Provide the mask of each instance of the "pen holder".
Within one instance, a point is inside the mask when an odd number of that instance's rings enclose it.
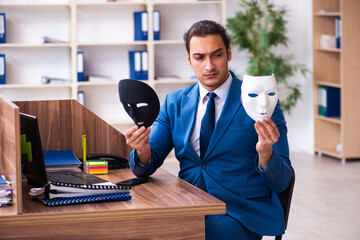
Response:
[[[108,172],[108,162],[104,160],[87,160],[86,162],[85,169],[86,173],[93,174],[107,174]]]

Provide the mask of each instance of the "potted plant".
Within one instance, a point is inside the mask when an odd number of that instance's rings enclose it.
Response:
[[[284,18],[287,12],[285,8],[277,8],[267,0],[240,0],[241,9],[237,12],[235,17],[227,19],[227,27],[232,38],[232,45],[242,51],[244,50],[250,53],[249,65],[247,69],[247,74],[257,76],[274,74],[276,78],[281,96],[280,101],[283,111],[290,113],[290,111],[296,104],[301,97],[300,85],[290,83],[287,79],[299,71],[305,76],[308,71],[304,64],[294,63],[292,55],[276,55],[274,52],[274,47],[282,46],[286,46],[289,41],[286,35],[286,22]]]

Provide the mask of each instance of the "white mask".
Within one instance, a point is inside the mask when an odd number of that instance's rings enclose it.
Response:
[[[271,117],[277,103],[278,99],[278,90],[276,80],[273,74],[269,76],[253,76],[245,75],[242,83],[241,90],[241,100],[247,114],[255,121],[260,120]]]

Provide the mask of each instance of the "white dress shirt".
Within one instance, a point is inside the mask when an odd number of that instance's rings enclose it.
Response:
[[[197,112],[194,128],[190,139],[190,143],[196,153],[200,156],[200,136],[201,122],[204,115],[206,111],[207,105],[209,99],[208,95],[208,91],[199,83],[199,99],[198,103]],[[218,88],[213,92],[217,95],[215,98],[215,127],[222,110],[230,88],[232,81],[232,77],[230,73],[228,79]]]

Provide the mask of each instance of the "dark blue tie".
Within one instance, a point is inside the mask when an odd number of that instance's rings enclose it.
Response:
[[[201,123],[200,136],[200,158],[203,159],[207,150],[212,134],[214,130],[215,124],[215,102],[214,97],[215,99],[216,95],[213,91],[208,93],[209,98],[205,115],[204,116]]]

